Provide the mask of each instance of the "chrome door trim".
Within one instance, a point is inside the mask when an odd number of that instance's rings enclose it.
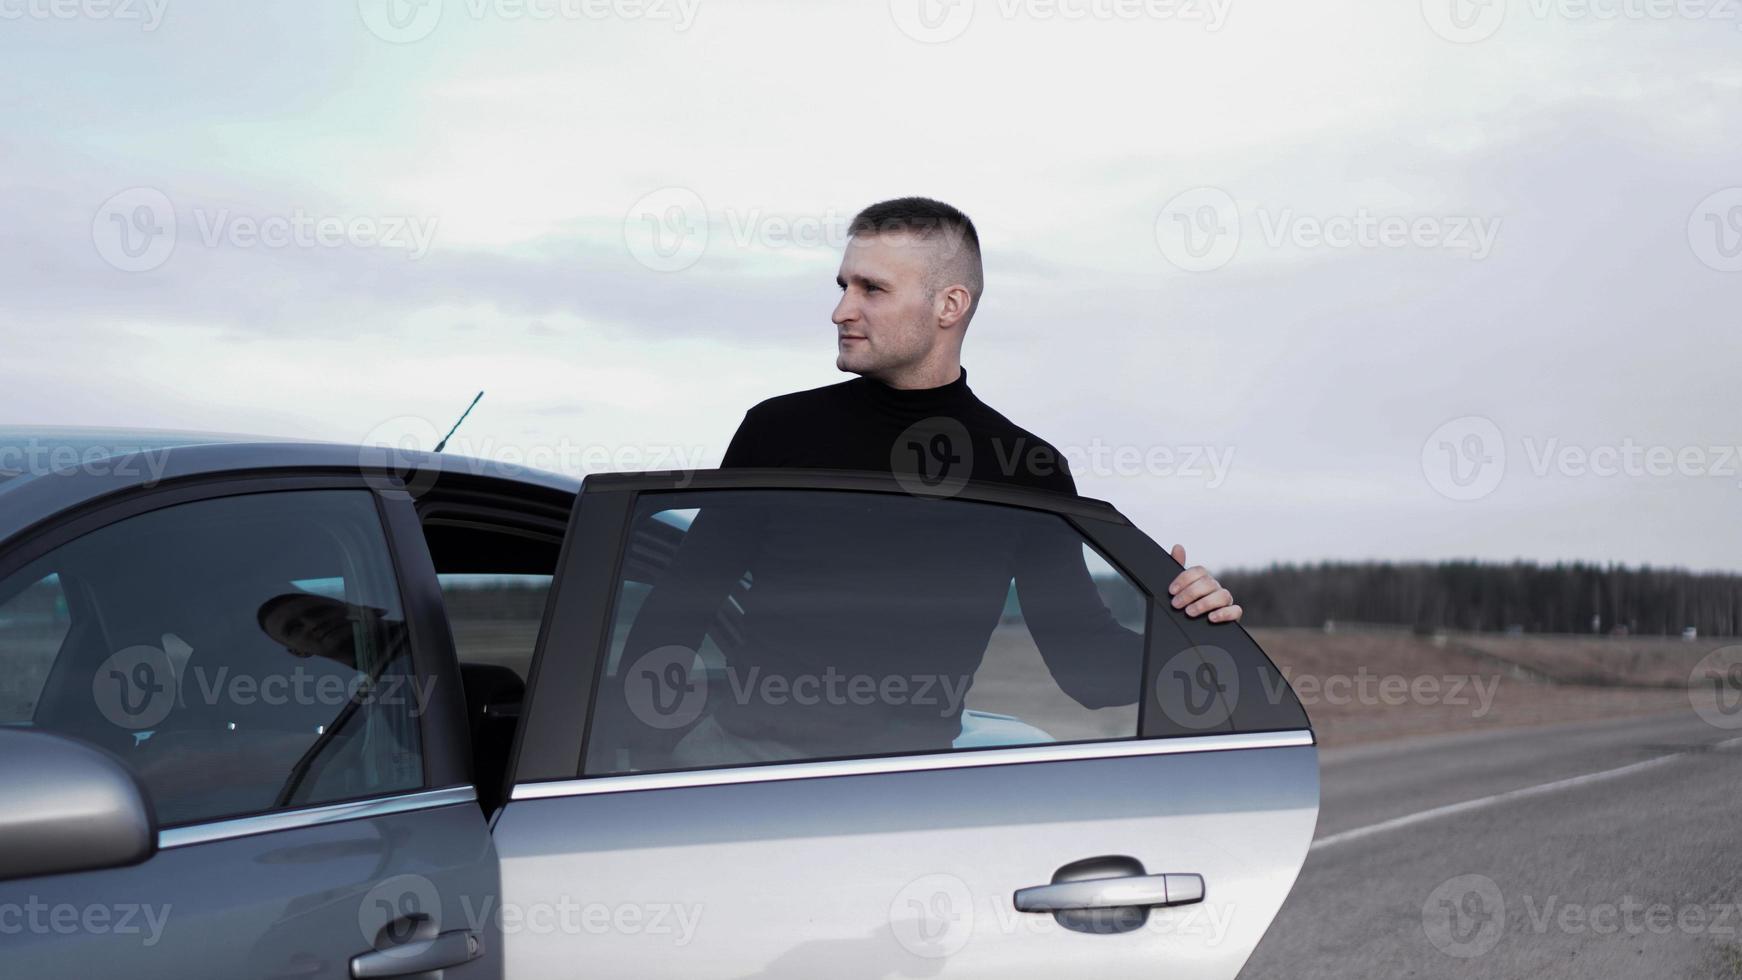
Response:
[[[475,786],[463,785],[378,798],[345,802],[171,828],[159,832],[158,845],[160,850],[279,831],[460,804],[475,804],[477,800]]]
[[[1093,760],[1237,750],[1314,746],[1315,740],[1310,729],[1279,732],[1269,732],[975,750],[863,759],[787,763],[691,771],[604,776],[519,784],[512,791],[511,800],[527,800],[683,788],[1025,764]]]

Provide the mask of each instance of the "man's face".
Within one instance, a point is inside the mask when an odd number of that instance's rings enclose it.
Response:
[[[924,360],[944,336],[938,325],[930,274],[935,244],[908,233],[854,235],[848,242],[837,279],[843,293],[832,318],[838,332],[837,369],[876,378]]]

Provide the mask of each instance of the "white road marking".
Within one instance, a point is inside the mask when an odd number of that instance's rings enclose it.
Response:
[[[1434,808],[1333,834],[1314,840],[1309,850],[1316,850],[1455,814],[1473,811],[1506,802],[1546,794],[1573,787],[1601,781],[1650,768],[1685,757],[1688,753],[1683,752],[1658,757],[1609,770],[1587,774]],[[1712,748],[1721,749],[1742,745],[1742,736],[1717,743]]]

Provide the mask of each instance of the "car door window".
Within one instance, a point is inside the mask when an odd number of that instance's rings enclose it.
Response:
[[[248,494],[179,504],[133,516],[77,537],[0,580],[0,662],[9,692],[37,683],[37,696],[9,720],[70,735],[109,749],[141,777],[165,826],[417,789],[424,784],[419,719],[430,692],[417,682],[393,566],[372,497],[365,491],[322,490]],[[51,613],[65,617],[60,639],[54,641]]]
[[[1137,737],[1148,597],[1057,515],[996,504],[855,492],[720,491],[701,494],[651,493],[638,500],[623,566],[587,748],[586,772],[591,775]]]
[[[30,722],[49,669],[70,628],[70,619],[58,576],[51,573],[33,582],[27,582],[14,594],[0,602],[0,650],[5,651],[5,661],[0,666],[0,724],[13,725]]]

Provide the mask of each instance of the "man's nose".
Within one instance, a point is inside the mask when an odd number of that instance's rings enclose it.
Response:
[[[856,309],[849,295],[843,294],[832,315],[832,322],[838,326],[851,322],[857,319]]]

